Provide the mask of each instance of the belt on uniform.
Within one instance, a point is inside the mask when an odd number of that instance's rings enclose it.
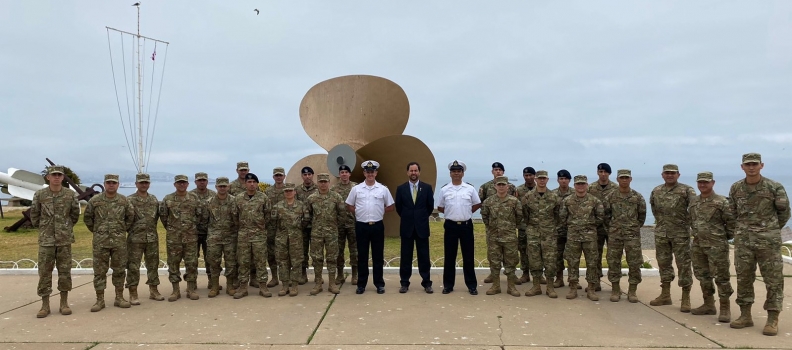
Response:
[[[458,225],[467,225],[472,223],[472,220],[471,219],[464,221],[447,220],[445,220],[454,223]]]
[[[370,225],[374,225],[381,222],[381,219],[380,221],[372,222],[362,222],[358,221],[359,223],[364,224]]]

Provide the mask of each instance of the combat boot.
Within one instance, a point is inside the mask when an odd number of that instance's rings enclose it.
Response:
[[[482,281],[485,283],[493,283],[494,278],[492,273],[491,273]]]
[[[340,292],[336,283],[337,280],[335,274],[329,273],[328,276],[329,283],[328,290],[331,293],[335,294],[339,294]]]
[[[487,295],[493,295],[501,293],[500,282],[500,278],[499,274],[491,274],[490,277],[492,277],[492,284],[491,286],[486,292]]]
[[[555,291],[552,283],[548,283],[547,285],[545,294],[549,297],[554,299],[558,297],[557,293]]]
[[[595,283],[595,291],[597,291],[597,292],[602,290],[601,285],[601,281],[599,278]]]
[[[637,293],[636,295],[637,288],[637,284],[629,284],[628,295],[627,293],[628,301],[631,303],[636,303],[638,302]]]
[[[288,294],[288,282],[284,281],[282,281],[281,286],[282,284],[282,289],[278,292],[278,296],[284,296]]]
[[[560,288],[565,286],[563,279],[563,270],[562,272],[558,272],[556,275],[556,278],[553,284],[553,287],[556,288]]]
[[[545,284],[545,286],[548,282],[545,276],[543,275],[541,275],[540,278],[540,284]]]
[[[173,290],[171,295],[169,296],[168,301],[170,302],[174,302],[182,297],[179,288],[179,283],[177,282],[172,282],[172,286]]]
[[[670,283],[666,282],[661,284],[661,294],[656,298],[650,302],[650,306],[672,305],[672,301],[670,295]]]
[[[100,291],[96,291],[96,301],[95,303],[90,310],[92,312],[96,312],[100,311],[105,308],[104,295],[104,290]]]
[[[311,291],[310,290],[310,295],[316,295],[322,292],[323,290],[323,279],[320,277],[315,277],[315,285]]]
[[[68,292],[60,292],[60,310],[59,310],[62,315],[71,315],[72,311],[69,306],[68,301]]]
[[[588,283],[588,287],[586,291],[587,293],[587,298],[593,301],[598,301],[599,299],[596,293],[596,284],[594,283]]]
[[[249,286],[255,288],[259,288],[260,286],[258,281],[256,280],[257,276],[250,276]]]
[[[618,302],[620,301],[621,293],[620,284],[621,283],[617,282],[612,284],[612,292],[610,297],[610,301],[613,302]]]
[[[151,299],[157,301],[162,301],[165,299],[164,298],[160,293],[157,286],[155,285],[150,285],[149,288],[150,294],[149,299]]]
[[[263,297],[268,298],[272,296],[272,293],[271,293],[266,285],[264,285],[260,290],[259,295]]]
[[[357,285],[358,281],[358,267],[356,266],[352,266],[351,269],[351,279],[350,283],[353,285]]]
[[[690,310],[691,314],[696,315],[716,315],[716,309],[714,303],[714,298],[712,294],[707,294],[703,295],[704,303],[700,307]]]
[[[240,299],[244,297],[248,296],[247,284],[243,284],[245,283],[241,284],[240,285],[238,289],[237,288],[234,294],[234,299]]]
[[[735,320],[730,323],[730,328],[741,329],[747,327],[751,327],[755,325],[752,320],[751,311],[752,304],[747,305],[740,305],[741,315]]]
[[[577,298],[578,294],[577,293],[577,289],[578,283],[576,282],[570,282],[569,285],[569,289],[570,289],[567,295],[566,294],[566,299],[573,299]]]
[[[197,282],[193,281],[194,282],[188,282],[187,297],[192,300],[198,300],[199,296],[196,292],[197,286]]]
[[[527,271],[523,271],[522,275],[521,276],[515,283],[517,285],[521,285],[530,281],[530,273]]]
[[[303,285],[307,283],[307,270],[306,268],[302,268],[301,273],[298,280],[298,285]]]
[[[124,288],[122,287],[116,287],[115,290],[116,295],[114,301],[114,306],[122,308],[130,308],[131,306],[130,302],[126,300],[123,296]]]
[[[211,276],[212,279],[210,283],[211,287],[208,296],[210,298],[216,297],[219,293],[219,289],[220,285],[219,280],[219,276]]]
[[[235,278],[226,278],[226,294],[233,297],[236,291],[235,285],[238,283]]]
[[[517,278],[515,274],[513,272],[512,274],[507,276],[507,294],[510,294],[511,296],[518,297],[522,294],[517,290],[516,285]]]
[[[342,266],[338,266],[337,269],[338,273],[336,278],[335,280],[335,284],[338,285],[342,285],[344,282],[345,284],[345,279],[346,277],[344,273],[344,267]]]
[[[687,313],[691,311],[690,298],[690,294],[691,288],[692,287],[688,286],[687,287],[683,287],[682,298],[681,302],[680,311],[684,313]],[[714,310],[714,305],[713,307],[713,312]]]
[[[299,283],[297,282],[292,282],[290,283],[289,292],[289,296],[292,297],[297,296],[298,294],[298,287],[297,287]]]
[[[271,266],[272,279],[268,282],[266,286],[269,288],[273,288],[277,286],[280,282],[278,278],[278,270],[277,266]]]
[[[723,323],[731,321],[730,320],[730,300],[728,299],[720,299],[720,312],[719,316],[718,321]]]
[[[42,306],[40,310],[37,314],[37,318],[43,318],[47,317],[50,313],[49,295],[42,297]]]
[[[768,310],[768,315],[766,324],[763,330],[763,334],[769,336],[773,336],[777,335],[778,331],[778,321],[779,311],[775,310]]]
[[[140,305],[139,297],[137,291],[137,286],[130,286],[129,289],[130,299],[129,301],[131,305]]]
[[[541,286],[540,281],[538,278],[534,278],[533,282],[532,287],[531,289],[525,292],[525,296],[534,296],[542,294]]]

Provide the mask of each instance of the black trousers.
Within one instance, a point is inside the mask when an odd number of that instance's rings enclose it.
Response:
[[[400,279],[401,286],[409,286],[412,273],[413,247],[415,247],[417,256],[419,273],[422,278],[421,286],[426,287],[433,286],[430,277],[430,270],[431,266],[429,252],[429,238],[420,238],[414,229],[410,237],[401,237]]]
[[[371,224],[366,222],[356,222],[355,227],[355,231],[358,248],[358,287],[366,288],[369,273],[368,266],[369,249],[371,249],[372,266],[373,274],[373,284],[377,287],[384,287],[385,283],[383,277],[384,253],[384,225],[382,221],[375,222]]]
[[[463,262],[463,269],[465,284],[469,290],[477,288],[477,282],[474,267],[474,237],[472,220],[461,222],[457,222],[449,220],[445,220],[444,225],[444,262],[443,287],[447,289],[453,289],[456,277],[456,264],[457,250],[461,245],[461,250]]]

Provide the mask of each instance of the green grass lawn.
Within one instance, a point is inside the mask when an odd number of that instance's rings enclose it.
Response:
[[[37,231],[33,229],[21,229],[14,233],[0,232],[0,268],[10,268],[13,264],[8,262],[14,262],[24,259],[37,260],[38,243],[37,238]],[[75,242],[72,246],[73,259],[79,261],[93,257],[91,244],[92,236],[83,222],[81,217],[80,222],[74,227]],[[430,222],[431,231],[430,242],[430,256],[437,266],[443,266],[443,228],[441,222]],[[482,266],[488,266],[486,259],[486,248],[485,229],[483,224],[474,224],[475,244],[475,259],[482,262]],[[390,266],[399,266],[400,246],[400,237],[386,237],[384,255]],[[10,226],[22,216],[21,212],[5,213],[5,218],[0,220],[0,227]],[[160,259],[165,261],[165,231],[161,224],[158,227],[160,242]],[[21,262],[18,267],[33,267],[33,263],[27,262]],[[81,263],[81,267],[91,267],[90,261]],[[581,267],[585,267],[585,262],[581,257]],[[457,258],[461,260],[461,252],[457,253]],[[603,267],[607,267],[607,262],[603,260]],[[622,267],[626,268],[626,262],[622,261]],[[644,267],[652,267],[647,262]],[[204,267],[201,262],[200,267]]]

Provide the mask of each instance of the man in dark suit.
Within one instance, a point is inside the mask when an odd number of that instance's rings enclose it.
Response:
[[[401,254],[400,273],[401,293],[407,293],[412,273],[413,246],[415,246],[417,254],[419,273],[422,279],[421,283],[426,293],[433,293],[432,284],[430,277],[429,238],[430,233],[429,218],[434,209],[434,196],[432,186],[419,181],[420,171],[420,165],[413,161],[406,166],[409,181],[397,187],[395,199],[396,210],[400,217]]]

